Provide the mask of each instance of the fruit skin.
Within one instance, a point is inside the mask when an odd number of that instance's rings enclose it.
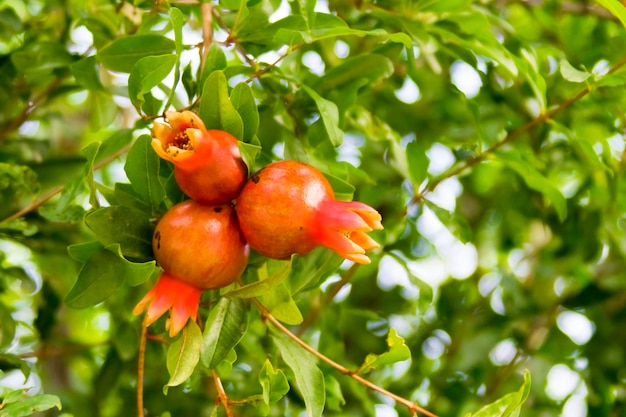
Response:
[[[165,113],[170,125],[154,123],[152,146],[160,157],[173,163],[175,179],[183,192],[192,199],[207,204],[221,204],[230,202],[236,198],[247,177],[247,168],[240,155],[237,139],[225,131],[217,130],[207,130],[201,119],[194,113],[190,111],[177,112],[169,111]]]
[[[193,200],[187,200],[172,207],[158,222],[153,235],[153,251],[158,264],[173,278],[204,290],[219,288],[230,284],[240,277],[247,264],[249,249],[239,229],[233,208],[229,205],[206,205]]]
[[[296,161],[287,160],[271,163],[249,178],[236,201],[236,208],[241,231],[251,247],[263,255],[276,259],[288,259],[293,254],[305,255],[318,245],[325,245],[347,259],[360,263],[369,263],[370,259],[364,254],[366,249],[380,247],[375,241],[364,233],[376,229],[382,229],[380,214],[370,207],[362,203],[339,201],[335,200],[332,188],[322,173],[312,166]]]
[[[206,205],[193,200],[188,200],[174,206],[159,220],[153,235],[153,249],[157,262],[163,270],[159,280],[134,308],[133,314],[137,315],[148,309],[143,323],[148,327],[169,309],[171,313],[166,323],[171,338],[181,331],[189,319],[196,320],[201,295],[204,290],[220,288],[229,285],[240,277],[248,263],[249,249],[239,229],[234,211],[231,205]]]

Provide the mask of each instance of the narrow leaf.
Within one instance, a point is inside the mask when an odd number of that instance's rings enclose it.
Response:
[[[137,140],[127,155],[127,159],[124,168],[127,176],[136,192],[143,200],[151,205],[153,211],[157,212],[158,208],[165,198],[165,190],[163,185],[160,181],[159,170],[160,163],[159,158],[150,145],[152,138],[147,135],[142,135]]]
[[[102,249],[93,255],[83,266],[79,272],[77,281],[67,295],[65,301],[68,306],[79,309],[93,306],[103,301],[113,294],[124,282],[124,266],[118,256],[106,249]]]
[[[214,369],[228,354],[239,342],[247,330],[247,310],[243,300],[239,299],[222,298],[212,309],[207,320],[202,341],[203,346],[202,351],[202,363],[210,369]]]
[[[190,320],[184,328],[180,336],[169,346],[167,354],[166,365],[170,376],[169,380],[163,389],[164,394],[167,394],[169,387],[180,385],[190,377],[199,361],[202,344],[202,334],[200,329],[194,321]]]
[[[616,0],[598,0],[599,3],[607,9],[615,16],[620,20],[622,24],[626,27],[626,9],[620,1]]]
[[[233,89],[230,96],[230,99],[234,107],[242,118],[244,131],[243,133],[242,140],[247,143],[250,143],[255,136],[258,129],[260,120],[258,110],[251,87],[245,83],[242,82],[237,84]]]
[[[267,278],[248,284],[224,294],[225,297],[234,298],[251,298],[260,296],[270,291],[283,282],[290,274],[292,266],[292,261],[290,261]]]
[[[151,56],[140,59],[132,68],[128,79],[129,97],[135,106],[138,107],[144,102],[144,94],[148,93],[153,88],[160,84],[170,73],[174,67],[178,59],[176,55],[167,54],[169,55]]]
[[[325,99],[318,94],[312,89],[304,85],[302,87],[316,103],[322,121],[329,139],[333,146],[339,146],[343,141],[343,132],[339,127],[339,116],[338,109],[335,103]]]
[[[286,363],[293,371],[297,385],[297,387],[303,398],[305,403],[308,417],[317,417],[321,416],[324,409],[325,399],[325,382],[323,372],[316,366],[314,357],[297,344],[282,333],[277,333],[273,335],[273,339]]]
[[[229,99],[227,81],[223,71],[215,71],[206,80],[203,87],[199,112],[199,116],[205,123],[208,129],[220,129],[230,133],[239,140],[243,139],[244,127],[243,122],[241,117]]]
[[[508,394],[493,403],[482,408],[474,414],[469,414],[465,417],[518,417],[522,406],[526,400],[530,392],[531,384],[531,377],[529,372],[525,369],[524,374],[524,381],[522,386],[517,392]]]

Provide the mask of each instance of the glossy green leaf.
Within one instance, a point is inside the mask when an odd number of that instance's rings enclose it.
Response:
[[[622,24],[626,27],[626,10],[624,6],[620,1],[616,0],[598,0],[598,4],[599,3],[607,9],[615,16],[619,19]]]
[[[262,296],[260,300],[275,318],[284,323],[291,325],[297,325],[303,322],[303,316],[294,300],[284,282],[283,282]]]
[[[214,71],[207,79],[204,83],[199,111],[199,116],[205,123],[207,129],[219,129],[230,133],[236,138],[240,140],[243,138],[244,128],[243,122],[241,117],[229,99],[227,81],[223,71]]]
[[[62,406],[60,400],[57,396],[48,394],[28,395],[22,393],[16,397],[6,397],[3,402],[0,408],[0,417],[23,417],[30,416],[38,412],[49,410],[53,408],[62,409]]]
[[[144,212],[130,207],[118,206],[102,207],[91,212],[85,217],[85,224],[95,233],[98,240],[105,246],[118,243],[121,247],[122,253],[130,259],[137,260],[147,260],[152,259],[152,235],[153,227],[150,221],[150,217]]]
[[[399,336],[394,328],[390,328],[386,341],[389,348],[388,351],[382,354],[368,354],[363,363],[359,368],[357,372],[361,374],[366,373],[381,366],[383,366],[410,359],[411,357],[411,353],[403,338]]]
[[[174,30],[175,45],[176,55],[180,56],[183,50],[183,34],[184,16],[180,9],[174,7],[170,7],[169,12],[170,21]]]
[[[97,241],[88,242],[75,244],[68,246],[67,250],[69,255],[75,260],[79,262],[84,263],[96,253],[104,247],[101,242]]]
[[[207,78],[207,77],[215,71],[219,71],[224,70],[227,66],[227,62],[225,54],[221,47],[216,43],[212,43],[208,51],[203,71],[202,76],[199,81],[202,84]]]
[[[493,403],[482,408],[477,412],[473,414],[467,414],[466,417],[518,417],[522,407],[529,395],[531,386],[531,377],[529,371],[525,369],[524,374],[524,381],[521,388],[517,392],[508,394]]]
[[[325,399],[325,383],[323,374],[315,363],[314,357],[300,346],[283,334],[277,332],[273,335],[273,339],[287,365],[293,370],[298,389],[304,400],[307,412],[307,417],[318,417],[322,415],[324,409]]]
[[[202,341],[202,363],[210,369],[214,369],[239,342],[247,330],[247,308],[244,302],[239,299],[221,298],[219,302],[212,308],[206,323]]]
[[[528,187],[543,194],[546,198],[552,202],[559,218],[562,222],[567,216],[567,204],[565,198],[562,193],[539,172],[535,169],[527,162],[523,160],[518,154],[509,152],[497,152],[498,160],[502,161],[510,168],[514,170],[524,180]]]
[[[273,273],[266,278],[227,292],[223,297],[234,298],[249,298],[261,296],[272,290],[279,285],[289,276],[291,271],[293,258],[292,261],[288,262],[278,270]]]
[[[169,387],[179,385],[186,381],[192,374],[199,361],[202,347],[202,333],[196,322],[190,319],[179,335],[169,347],[167,353],[166,367],[170,376],[168,383],[163,387],[164,394],[167,394]]]
[[[334,103],[323,98],[312,89],[304,85],[302,87],[315,102],[327,135],[332,145],[336,147],[340,145],[343,141],[343,132],[339,126],[339,115],[337,107]]]
[[[143,200],[151,206],[153,211],[157,212],[159,207],[164,200],[166,195],[164,187],[160,180],[159,171],[160,159],[151,146],[152,138],[147,135],[143,135],[138,138],[128,154],[124,168],[125,172],[135,191]]]
[[[170,73],[174,67],[178,59],[176,55],[161,55],[159,56],[151,56],[140,59],[132,68],[128,79],[129,91],[129,97],[135,106],[140,106],[144,101],[143,96],[153,88],[160,84]]]
[[[146,57],[170,54],[174,51],[176,47],[175,42],[168,38],[160,35],[152,34],[144,34],[142,35],[135,35],[119,38],[115,40],[100,50],[96,55],[98,60],[106,67],[111,70],[121,72],[130,73],[134,65],[141,59]]]
[[[246,83],[238,83],[231,92],[230,97],[231,102],[241,117],[242,119],[244,131],[243,133],[242,140],[247,143],[250,143],[256,135],[259,125],[259,114],[252,90]]]
[[[279,369],[275,369],[270,362],[267,358],[259,374],[259,378],[263,391],[263,400],[268,405],[273,402],[278,401],[285,396],[290,389],[288,381],[284,373]]]

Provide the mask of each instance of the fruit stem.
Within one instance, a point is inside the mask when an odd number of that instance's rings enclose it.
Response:
[[[145,316],[142,325],[142,330],[140,340],[138,359],[138,365],[137,388],[137,403],[138,417],[144,417],[143,394],[144,371],[145,359],[145,354],[147,339],[147,331],[148,327],[146,324]]]

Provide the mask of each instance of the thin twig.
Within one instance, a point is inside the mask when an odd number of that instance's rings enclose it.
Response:
[[[61,185],[52,189],[45,194],[17,212],[1,221],[3,222],[8,222],[19,218],[36,209],[64,190],[65,185]],[[127,152],[131,148],[132,144],[129,144],[118,151],[102,160],[94,165],[93,169],[97,170],[103,167]]]
[[[138,417],[144,417],[143,393],[144,377],[145,354],[147,339],[147,332],[148,326],[146,326],[145,317],[142,326],[142,333],[141,333],[139,349],[137,383],[137,405]]]
[[[421,413],[429,417],[437,417],[436,415],[405,398],[399,396],[367,380],[324,355],[309,345],[289,330],[281,323],[256,299],[252,297],[252,301],[259,310],[264,318],[270,322],[288,337],[294,341],[307,351],[319,359],[337,370],[343,374],[352,378],[361,384],[372,390],[380,393],[390,398],[408,408],[411,413]]]
[[[28,103],[16,117],[11,120],[11,122],[0,129],[0,143],[2,143],[11,132],[17,129],[27,120],[31,113],[57,89],[63,83],[63,78],[59,77],[54,80],[42,91],[31,99]]]
[[[201,50],[200,75],[203,73],[207,58],[213,39],[214,34],[213,31],[213,7],[212,3],[208,2],[204,2],[201,4],[202,24],[202,34],[203,42]]]
[[[16,356],[22,359],[32,358],[43,359],[64,356],[69,355],[98,347],[110,343],[110,341],[106,341],[101,343],[87,344],[65,346],[63,347],[51,349],[49,348],[45,348],[37,351],[24,353]]]
[[[260,77],[269,71],[284,59],[292,53],[304,45],[302,44],[296,44],[296,45],[289,47],[287,51],[279,57],[272,63],[267,65],[253,73],[245,82],[249,83],[255,79]]]
[[[215,382],[216,387],[218,394],[219,402],[223,405],[225,410],[228,417],[235,417],[230,407],[229,400],[227,395],[225,391],[220,378],[215,369],[212,370],[212,375]]]
[[[455,176],[484,160],[487,156],[492,154],[505,145],[515,140],[527,132],[534,127],[550,119],[556,114],[569,107],[587,95],[594,89],[594,85],[588,85],[572,97],[562,102],[558,105],[546,111],[519,128],[511,132],[501,141],[496,143],[481,153],[467,160],[460,165],[454,168],[427,184],[426,187],[413,198],[412,203],[415,204],[422,202],[425,196],[429,193],[435,190],[438,185],[445,180]],[[626,64],[626,55],[613,66],[607,75],[615,72]]]

